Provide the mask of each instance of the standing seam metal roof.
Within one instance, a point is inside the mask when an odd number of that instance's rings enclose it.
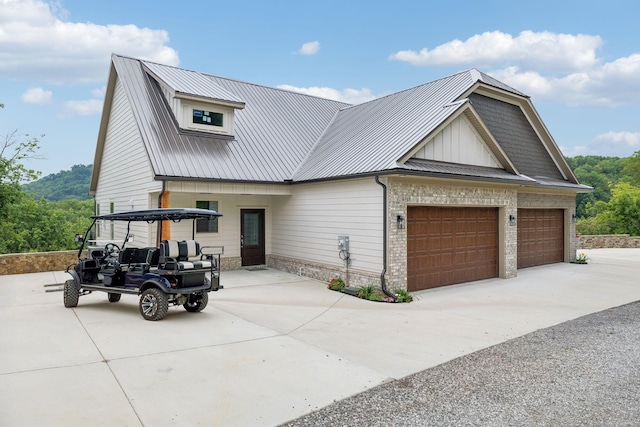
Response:
[[[119,56],[113,54],[112,61],[117,73],[124,86],[156,177],[197,180],[268,182],[303,182],[395,170],[403,168],[431,173],[468,175],[475,169],[444,167],[409,162],[399,166],[398,161],[419,144],[470,100],[458,99],[478,82],[524,97],[522,93],[474,69],[463,72],[355,106],[335,101]],[[244,105],[244,109],[235,111],[235,130],[233,138],[180,130],[156,78],[178,93]],[[531,181],[497,169],[494,179],[505,179],[508,173],[511,181],[526,182]]]
[[[134,59],[113,55],[113,62],[119,77],[123,83],[135,116],[156,176],[234,181],[277,182],[288,180],[339,109],[349,105],[339,102],[252,84],[200,74],[199,78],[208,79],[212,84],[246,102],[245,109],[235,111],[235,134],[233,139],[180,130],[157,82],[141,67],[150,63]],[[153,64],[154,74],[162,73],[163,65]],[[172,73],[180,70],[167,66]]]

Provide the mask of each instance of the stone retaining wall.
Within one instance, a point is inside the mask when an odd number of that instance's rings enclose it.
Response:
[[[627,234],[620,234],[618,235],[580,235],[578,238],[578,248],[581,249],[615,248],[640,248],[640,236],[631,236]]]
[[[6,254],[0,255],[0,276],[4,275],[56,271],[64,271],[70,264],[74,264],[78,262],[77,250],[71,251],[47,252],[12,254]],[[241,268],[241,257],[221,258],[221,270],[225,271],[234,270]]]
[[[19,274],[52,271],[61,271],[66,270],[67,266],[77,262],[77,250],[71,251],[45,252],[14,254],[6,254],[0,255],[0,275]]]

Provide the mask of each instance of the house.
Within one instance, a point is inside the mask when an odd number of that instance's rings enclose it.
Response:
[[[340,276],[352,285],[375,284],[391,288],[417,290],[493,277],[512,278],[520,268],[575,260],[575,195],[591,189],[579,183],[527,95],[477,70],[472,69],[356,106],[113,54],[96,150],[90,190],[95,197],[97,213],[164,207],[201,207],[217,210],[225,215],[216,223],[166,224],[160,232],[155,225],[132,225],[133,245],[154,245],[158,239],[196,239],[203,245],[224,245],[223,269],[263,265],[324,280]],[[98,235],[101,240],[121,238],[125,230],[103,222]]]

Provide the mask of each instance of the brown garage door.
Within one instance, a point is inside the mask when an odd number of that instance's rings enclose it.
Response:
[[[409,207],[407,225],[407,268],[408,290],[412,291],[494,277],[498,275],[497,251],[498,245],[498,208],[453,208],[431,207]]]
[[[518,218],[517,223],[518,231],[517,235],[518,241],[517,247],[518,255],[517,268],[523,268],[546,264],[564,262],[564,213],[562,209],[518,209]]]

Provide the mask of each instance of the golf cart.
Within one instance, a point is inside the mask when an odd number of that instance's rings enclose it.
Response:
[[[78,263],[69,265],[66,270],[73,278],[64,282],[64,307],[76,307],[80,296],[97,291],[107,293],[109,302],[118,302],[123,294],[139,295],[139,307],[142,317],[147,320],[161,320],[166,316],[169,304],[182,305],[188,312],[201,312],[208,304],[208,292],[220,290],[220,256],[225,251],[222,246],[201,246],[194,240],[162,240],[157,247],[126,247],[130,239],[131,222],[157,223],[160,229],[163,221],[179,222],[183,220],[215,219],[223,215],[215,211],[203,209],[182,209],[166,208],[135,211],[92,216],[93,222],[82,237],[77,238],[82,244],[78,252]],[[127,221],[127,233],[121,246],[111,242],[102,245],[87,245],[88,238],[98,221]],[[82,257],[86,245],[88,254]]]

